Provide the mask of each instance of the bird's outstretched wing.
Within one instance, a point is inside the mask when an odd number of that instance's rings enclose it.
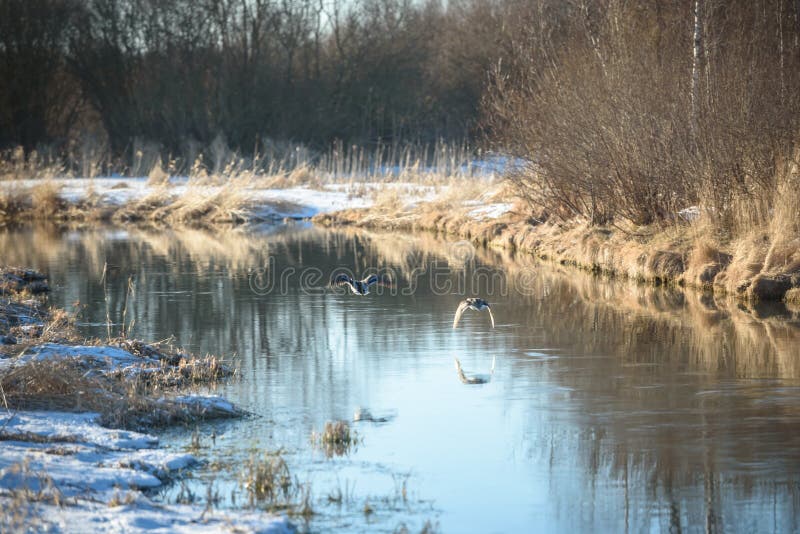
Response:
[[[491,309],[492,308],[487,305],[487,308],[486,308],[489,313],[491,321],[492,327],[493,328],[495,327],[495,323]]]
[[[331,285],[336,285],[351,284],[353,283],[353,279],[349,276],[345,274],[339,274],[331,281]]]
[[[453,328],[456,328],[464,311],[469,307],[469,302],[465,300],[460,303],[456,311],[453,323]]]
[[[386,277],[381,277],[375,274],[372,274],[361,281],[368,286],[373,286],[371,285],[377,284],[381,286],[386,286],[391,287],[391,280]]]

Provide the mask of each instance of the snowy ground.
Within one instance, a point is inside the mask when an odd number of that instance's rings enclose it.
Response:
[[[255,204],[254,214],[260,218],[308,218],[320,213],[344,209],[370,207],[374,202],[375,193],[379,190],[394,189],[410,200],[431,199],[435,194],[435,188],[430,186],[398,182],[386,184],[363,182],[323,185],[315,188],[303,186],[280,189],[268,189],[250,185],[241,185],[241,192]],[[100,197],[103,204],[118,206],[158,193],[179,197],[188,193],[197,193],[210,196],[229,186],[193,185],[184,178],[173,178],[166,187],[148,185],[147,177],[135,178],[73,178],[53,179],[48,182],[60,187],[59,195],[66,201],[74,203],[86,198],[91,192]],[[0,183],[0,187],[22,190],[44,184],[44,180],[22,180],[13,182]]]
[[[469,217],[478,220],[485,220],[496,219],[512,210],[514,205],[511,203],[488,203],[475,208],[468,212]]]
[[[4,410],[0,416],[0,510],[0,532],[18,530],[79,532],[199,531],[292,532],[293,528],[286,518],[254,512],[221,512],[188,505],[167,506],[152,502],[144,492],[161,486],[198,462],[192,454],[168,452],[160,448],[158,437],[138,432],[105,428],[99,424],[100,414],[45,411],[18,411]],[[125,376],[146,371],[160,365],[156,359],[137,356],[120,348],[105,346],[74,346],[47,343],[27,349],[22,355],[0,361],[0,373],[30,362],[49,362],[77,359],[87,373],[105,373],[122,371]],[[211,413],[216,416],[234,416],[242,413],[225,399],[214,395],[186,394],[168,400],[196,413]]]
[[[278,189],[259,188],[255,185],[233,186],[252,203],[249,209],[253,220],[307,219],[317,214],[347,209],[372,207],[382,194],[394,194],[401,202],[405,209],[412,209],[422,203],[435,200],[439,194],[446,191],[447,187],[403,182],[366,182],[355,181],[347,183],[336,183],[314,186],[302,186]],[[230,186],[193,185],[185,178],[172,178],[167,186],[148,185],[148,178],[74,178],[54,179],[49,182],[59,187],[59,195],[66,200],[74,203],[84,199],[91,193],[100,198],[102,204],[110,206],[121,206],[144,198],[153,194],[176,197],[189,194],[211,196]],[[477,200],[463,201],[463,207],[476,206],[466,214],[477,221],[497,218],[511,210],[511,204],[486,202]],[[23,190],[43,184],[43,180],[23,180],[14,182],[0,183],[0,187]],[[494,179],[492,175],[484,178],[490,192]]]
[[[0,506],[5,512],[3,521],[10,521],[13,514],[18,514],[25,526],[36,530],[96,532],[179,531],[219,531],[292,532],[292,527],[286,518],[252,512],[225,513],[186,505],[165,506],[151,502],[142,491],[160,486],[198,462],[192,454],[168,452],[158,449],[158,438],[147,434],[103,428],[97,422],[99,415],[90,413],[17,412],[0,416],[0,432],[3,442],[0,452]]]

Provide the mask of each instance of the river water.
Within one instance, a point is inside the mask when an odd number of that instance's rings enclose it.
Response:
[[[420,531],[426,524],[442,532],[708,531],[787,532],[800,530],[800,315],[779,305],[750,308],[703,294],[604,279],[564,267],[423,235],[321,230],[304,224],[215,232],[118,229],[68,230],[34,227],[0,231],[3,262],[41,269],[50,275],[53,304],[80,311],[80,328],[88,335],[116,334],[124,320],[134,336],[157,341],[170,337],[191,351],[235,357],[239,378],[215,390],[255,414],[244,419],[158,432],[169,447],[180,449],[199,439],[197,454],[208,462],[189,477],[153,497],[164,501],[212,499],[220,508],[248,505],[241,474],[249,459],[280,452],[296,480],[308,489],[314,515],[294,521],[310,531]],[[360,439],[356,447],[340,456],[314,447],[310,436],[328,421],[351,420],[359,407],[386,421],[350,423]],[[326,286],[334,273],[364,275],[375,270],[394,281],[363,297]],[[465,296],[484,296],[492,305],[496,328],[485,312],[466,311],[457,329],[452,328],[455,309]],[[455,372],[455,357],[467,372],[490,375],[488,384],[464,384]]]

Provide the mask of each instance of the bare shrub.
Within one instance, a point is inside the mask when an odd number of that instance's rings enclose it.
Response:
[[[487,126],[497,142],[525,161],[509,177],[517,193],[532,206],[544,206],[550,214],[564,219],[580,217],[597,224],[623,220],[639,225],[674,221],[677,210],[697,203],[716,227],[740,235],[769,222],[776,211],[778,185],[795,152],[800,118],[800,93],[787,89],[800,83],[798,39],[787,42],[797,6],[766,14],[754,6],[742,4],[725,10],[700,8],[701,43],[706,45],[700,57],[692,57],[694,34],[693,14],[689,5],[662,5],[646,8],[631,4],[610,3],[601,5],[576,4],[563,8],[564,18],[548,18],[510,35],[508,45],[513,52],[509,68],[498,67],[493,76],[493,87],[485,100]],[[563,35],[560,46],[547,45],[547,35]],[[690,76],[693,66],[703,72],[698,82]]]

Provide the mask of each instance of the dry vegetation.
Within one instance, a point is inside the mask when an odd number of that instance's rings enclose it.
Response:
[[[45,505],[64,506],[65,500],[61,492],[54,484],[52,478],[45,473],[41,473],[37,475],[39,487],[35,490],[26,487],[9,491],[3,500],[3,512],[0,516],[0,531],[7,532],[25,532],[44,529],[45,525],[41,520],[40,513],[40,506]],[[29,474],[31,470],[27,459],[17,464],[10,466],[7,471],[13,476]]]
[[[625,243],[647,255],[642,266],[697,285],[713,286],[747,298],[781,299],[788,289],[800,284],[800,101],[800,93],[792,89],[800,84],[800,29],[797,25],[798,5],[784,2],[725,5],[712,0],[697,0],[684,3],[665,3],[653,8],[611,2],[573,7],[529,25],[512,38],[519,52],[506,67],[495,71],[494,86],[487,96],[488,122],[499,144],[525,162],[511,173],[510,181],[538,219],[574,227],[577,221],[627,234],[616,255],[624,255]],[[682,256],[682,266],[659,268],[658,247]],[[657,240],[679,233],[699,239],[696,250],[682,242],[673,247]],[[604,264],[590,258],[604,248],[598,244],[587,254],[576,254],[578,262],[588,266]],[[697,205],[698,219],[688,223],[678,212]],[[549,39],[557,29],[560,42]],[[565,239],[567,249],[577,247]]]
[[[349,423],[343,420],[326,422],[321,433],[314,432],[311,437],[311,441],[313,445],[323,450],[328,457],[345,455],[351,451],[358,443],[358,434],[353,430],[351,430]]]
[[[247,3],[219,0],[192,7],[180,0],[155,4],[93,0],[86,5],[2,0],[4,19],[0,98],[0,146],[7,147],[1,163],[0,221],[11,222],[27,218],[134,221],[151,224],[235,223],[252,217],[251,188],[383,180],[444,184],[464,177],[463,163],[482,155],[463,143],[436,142],[436,138],[478,140],[477,120],[490,147],[513,158],[502,200],[518,203],[512,214],[494,220],[475,220],[463,200],[483,200],[480,182],[460,183],[437,202],[411,208],[395,190],[382,190],[373,210],[319,218],[323,222],[444,231],[498,246],[510,246],[568,263],[652,281],[688,284],[749,299],[795,299],[800,280],[800,26],[800,5],[794,0],[731,3],[718,0],[666,1],[646,5],[609,0],[565,3],[559,0],[420,3],[392,0],[316,6],[297,0],[250,9]],[[58,176],[93,176],[114,171],[146,177],[157,192],[118,209],[106,209],[93,196],[67,206],[48,179]],[[189,175],[186,194],[171,193],[169,176]],[[45,179],[31,190],[19,182],[24,177]],[[100,37],[111,27],[119,38],[111,43]],[[30,27],[14,23],[20,16],[37,23]],[[26,45],[32,41],[46,43],[40,50]]]
[[[492,72],[492,84],[484,98],[486,127],[498,149],[517,158],[506,174],[512,191],[500,197],[519,201],[514,214],[482,222],[462,201],[405,210],[390,202],[369,211],[352,211],[316,218],[323,224],[352,223],[367,226],[434,229],[491,245],[512,247],[596,271],[609,272],[642,280],[692,285],[749,300],[791,300],[800,284],[800,94],[792,88],[800,87],[800,36],[798,4],[789,2],[729,4],[711,0],[660,3],[650,6],[620,2],[571,3],[540,0],[500,37],[507,47],[505,58]]]
[[[104,372],[94,369],[82,358],[66,358],[59,360],[33,361],[7,368],[0,372],[0,383],[7,408],[26,410],[90,411],[100,413],[102,424],[114,428],[149,428],[218,417],[230,417],[231,411],[219,410],[212,406],[174,401],[171,396],[194,385],[213,386],[216,382],[231,376],[234,370],[214,357],[198,358],[183,354],[179,356],[166,351],[158,353],[165,358],[159,366],[142,364],[135,374],[131,368],[121,371]],[[174,364],[166,363],[167,359],[178,362]],[[150,345],[148,351],[156,351]]]
[[[309,485],[301,483],[297,478],[291,474],[288,465],[279,453],[271,454],[267,453],[261,458],[253,456],[244,467],[241,476],[244,485],[248,492],[250,502],[250,506],[259,506],[271,511],[285,512],[307,518],[314,514],[311,504],[311,489]]]
[[[93,411],[101,414],[103,424],[117,428],[139,428],[189,422],[207,418],[232,416],[232,411],[210,405],[174,400],[176,394],[194,386],[212,386],[234,374],[234,367],[215,356],[197,357],[163,343],[147,344],[141,341],[122,337],[104,340],[81,340],[73,326],[73,318],[62,310],[45,309],[40,299],[31,296],[32,289],[40,293],[46,281],[42,275],[33,271],[16,269],[2,269],[0,277],[13,282],[23,281],[22,285],[5,286],[5,296],[0,296],[0,355],[4,358],[0,376],[0,391],[4,408],[27,410]],[[73,347],[82,342],[88,356],[94,347],[113,347],[127,351],[142,362],[122,368],[108,367],[95,359],[78,355],[39,360],[35,358],[23,359],[28,351],[48,341]]]
[[[329,187],[347,192],[349,196],[373,199],[382,206],[405,203],[404,196],[423,193],[432,187],[464,193],[464,180],[471,182],[470,190],[475,190],[492,177],[471,166],[472,152],[466,144],[438,143],[432,146],[409,144],[398,146],[380,144],[369,152],[359,147],[342,148],[335,144],[328,152],[312,152],[300,146],[286,148],[290,155],[274,153],[270,156],[243,157],[218,142],[215,148],[218,157],[227,164],[216,171],[199,155],[185,176],[175,176],[175,163],[170,163],[165,171],[157,154],[151,152],[152,168],[139,161],[143,157],[140,151],[131,166],[122,165],[114,172],[135,177],[148,176],[145,188],[137,178],[134,191],[124,180],[99,193],[92,180],[71,181],[68,173],[58,176],[58,180],[24,180],[11,173],[6,181],[0,180],[0,225],[34,221],[69,222],[106,222],[161,226],[193,226],[230,225],[271,219],[269,207],[284,208],[279,201],[258,201],[261,190],[306,187],[324,190]],[[128,194],[121,203],[113,197],[118,190]],[[67,201],[63,189],[73,187],[71,200]],[[32,177],[44,174],[28,167]],[[380,185],[399,183],[400,189]]]

